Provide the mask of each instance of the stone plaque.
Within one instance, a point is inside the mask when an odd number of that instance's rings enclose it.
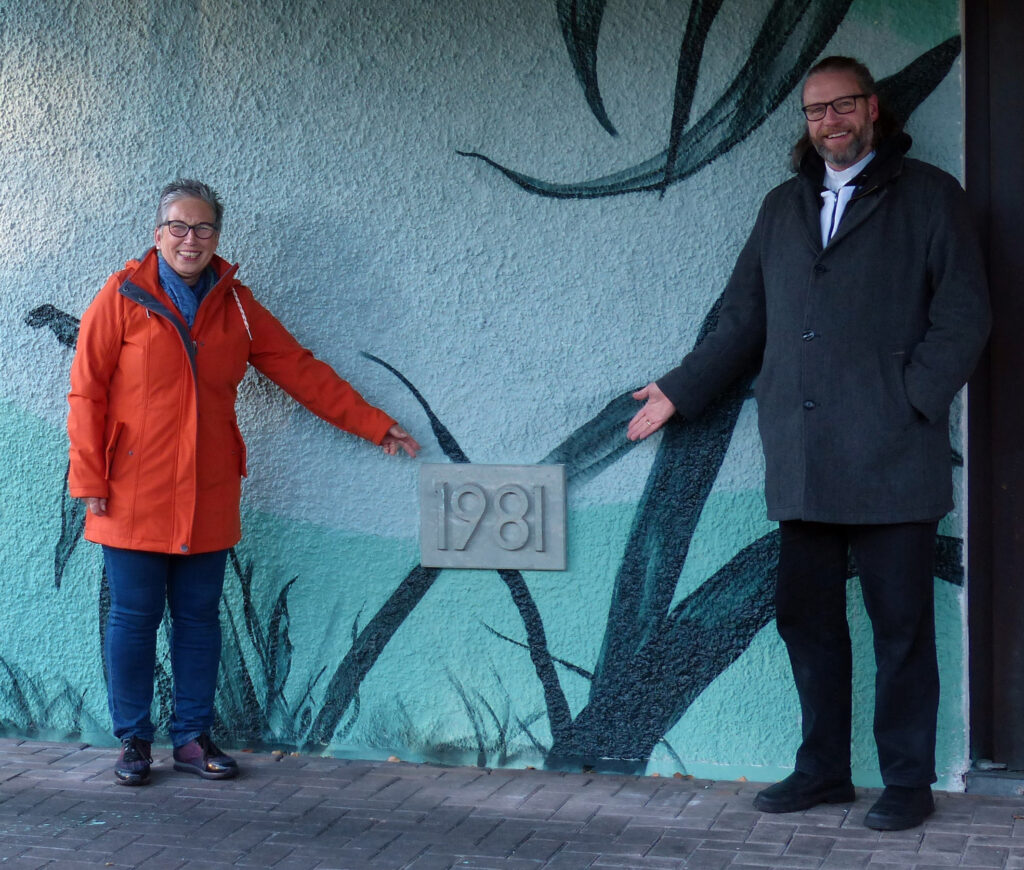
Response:
[[[421,564],[428,567],[489,569],[566,570],[566,506],[564,465],[488,465],[455,463],[421,465],[419,483]]]

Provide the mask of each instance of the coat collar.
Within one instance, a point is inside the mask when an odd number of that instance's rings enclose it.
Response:
[[[879,201],[875,194],[883,192],[888,185],[896,180],[902,172],[905,156],[912,143],[911,137],[903,132],[882,141],[876,148],[876,155],[851,183],[856,185],[856,190],[847,207],[847,212],[829,246],[846,235],[867,218]],[[818,251],[822,251],[820,222],[821,200],[820,195],[823,185],[825,170],[824,161],[813,148],[808,148],[801,160],[798,175],[800,191],[798,207],[812,247]],[[854,207],[858,200],[867,200],[871,196],[871,201]]]
[[[125,278],[150,292],[158,293],[162,299],[166,297],[160,284],[156,246],[150,248],[137,260],[131,260],[126,263],[125,270]],[[217,280],[207,295],[211,295],[217,289],[228,284],[239,268],[238,264],[232,264],[215,254],[210,263],[217,276]]]
[[[858,189],[856,197],[863,196],[887,184],[899,176],[902,171],[905,155],[912,143],[911,136],[902,132],[879,143],[876,149],[876,156],[853,181]],[[809,147],[802,158],[798,172],[803,184],[811,186],[816,197],[823,184],[826,164],[813,148]]]
[[[139,261],[128,261],[125,277],[118,290],[121,295],[167,321],[175,329],[181,340],[183,349],[188,359],[198,397],[198,378],[196,356],[196,346],[187,323],[160,284],[157,252],[155,247],[148,250]],[[217,292],[223,293],[232,282],[238,264],[231,265],[215,255],[211,263],[219,279],[203,299],[204,304]]]

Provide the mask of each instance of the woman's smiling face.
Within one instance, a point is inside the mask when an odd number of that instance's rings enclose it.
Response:
[[[155,228],[154,241],[167,264],[190,286],[194,286],[211,260],[216,250],[220,233],[215,231],[209,239],[199,239],[193,229],[183,237],[175,237],[166,225]],[[215,215],[211,206],[199,198],[186,198],[172,202],[166,212],[166,222],[177,221],[193,226],[203,223],[215,225]]]

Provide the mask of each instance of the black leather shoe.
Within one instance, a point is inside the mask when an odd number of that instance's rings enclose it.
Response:
[[[757,793],[753,801],[754,808],[760,811],[770,813],[782,813],[795,812],[808,809],[823,803],[844,803],[853,802],[856,798],[854,787],[849,779],[834,780],[821,778],[799,771],[795,771],[789,777]]]
[[[881,796],[868,812],[864,820],[865,827],[883,831],[895,831],[909,829],[920,825],[934,812],[935,806],[930,787],[914,787],[886,786]]]

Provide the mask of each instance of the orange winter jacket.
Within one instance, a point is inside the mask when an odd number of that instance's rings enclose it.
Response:
[[[157,253],[153,248],[140,261],[133,260],[108,280],[82,318],[69,392],[70,496],[108,498],[107,516],[87,515],[85,539],[114,547],[178,554],[193,554],[231,547],[240,539],[239,507],[241,479],[246,473],[245,448],[234,413],[237,389],[249,362],[307,408],[335,426],[380,444],[394,420],[368,403],[351,386],[305,348],[234,277],[237,267],[216,256],[211,263],[220,279],[201,302],[191,331],[159,284]]]

